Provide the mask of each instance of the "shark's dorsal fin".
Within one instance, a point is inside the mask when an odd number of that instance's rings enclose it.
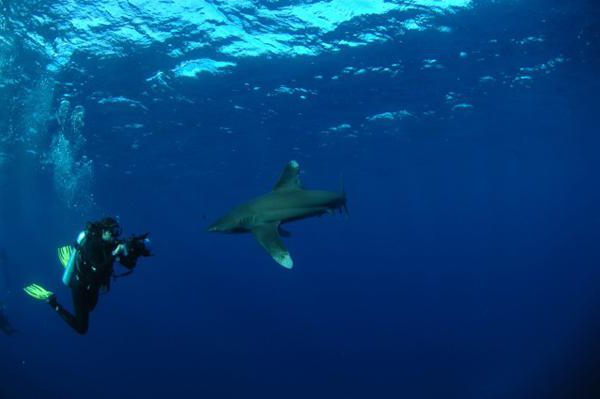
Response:
[[[299,165],[297,161],[291,160],[285,167],[278,181],[274,187],[272,191],[278,191],[297,190],[302,189],[299,177]]]
[[[290,269],[293,267],[293,261],[289,253],[283,244],[278,233],[279,222],[273,222],[271,223],[262,224],[253,228],[252,232],[255,238],[272,257],[275,261],[285,268]]]

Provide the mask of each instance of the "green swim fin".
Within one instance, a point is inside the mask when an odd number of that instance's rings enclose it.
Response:
[[[59,260],[62,265],[62,266],[66,268],[72,254],[75,250],[76,249],[72,247],[68,245],[58,248],[58,256]]]
[[[46,301],[51,297],[53,296],[53,293],[36,284],[32,284],[24,288],[25,293],[35,299],[39,300]]]

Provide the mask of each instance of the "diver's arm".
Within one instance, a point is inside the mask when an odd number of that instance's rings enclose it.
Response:
[[[116,252],[116,259],[125,267],[131,270],[136,266],[138,258],[141,256],[147,257],[152,255],[147,245],[149,244],[148,233],[137,236],[133,236],[124,242],[120,243],[113,253],[114,255]]]
[[[134,268],[136,264],[137,258],[136,256],[131,256],[130,252],[128,249],[126,244],[120,243],[112,252],[112,254],[119,263],[125,267],[130,270]]]
[[[119,263],[123,266],[130,270],[134,268],[137,262],[138,256],[132,253],[127,242],[122,242],[116,247],[112,254]]]
[[[128,249],[126,245],[122,243],[121,243],[112,251],[112,255],[118,258],[121,254],[122,255],[126,257],[128,256]]]

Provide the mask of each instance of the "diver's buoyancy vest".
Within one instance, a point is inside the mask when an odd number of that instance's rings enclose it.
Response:
[[[112,253],[111,245],[104,242],[102,238],[88,233],[78,246],[76,262],[76,273],[78,280],[82,282],[86,285],[92,285],[96,287],[105,286],[109,284],[113,269],[114,257]]]

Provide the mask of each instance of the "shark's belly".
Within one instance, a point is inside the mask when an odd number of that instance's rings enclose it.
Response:
[[[278,221],[285,222],[302,219],[313,216],[321,215],[327,211],[326,207],[318,206],[320,207],[314,206],[316,207],[300,207],[280,209],[273,209],[268,212],[263,214],[259,217],[265,223]]]
[[[335,193],[315,191],[307,191],[301,190],[295,191],[270,193],[264,196],[257,198],[246,206],[245,210],[252,214],[243,225],[252,225],[275,222],[287,222],[324,214],[330,209],[334,208],[333,204],[336,197]]]

